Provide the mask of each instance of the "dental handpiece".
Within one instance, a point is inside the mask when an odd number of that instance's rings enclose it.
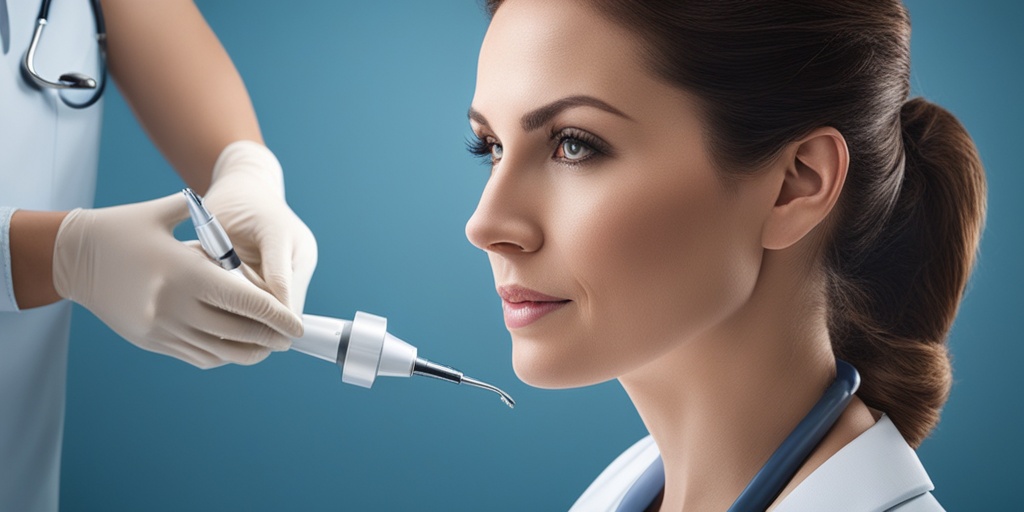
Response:
[[[197,237],[202,247],[209,257],[215,261],[223,268],[242,278],[246,278],[240,268],[241,262],[223,228],[215,218],[204,205],[201,198],[191,188],[186,188],[181,191],[186,197],[190,215]]]
[[[353,320],[348,320],[308,314],[302,315],[304,334],[293,340],[292,350],[337,364],[341,370],[343,382],[367,388],[371,388],[377,376],[396,377],[426,376],[457,384],[463,384],[492,391],[499,395],[503,403],[513,409],[515,402],[511,396],[495,386],[467,376],[459,370],[418,357],[417,348],[387,332],[387,318],[357,310]],[[188,187],[182,191],[187,200],[192,220],[201,245],[209,257],[237,276],[247,280],[240,268],[241,262],[223,228],[202,203],[202,198]]]
[[[464,384],[492,391],[498,394],[503,402],[512,409],[516,403],[507,393],[492,385],[466,376],[460,371],[417,356],[417,348],[387,332],[387,319],[370,313],[357,311],[353,321],[307,314],[303,315],[304,336],[294,340],[291,349],[338,365],[341,370],[343,382],[367,388],[371,387],[377,377],[409,377],[416,375],[431,377],[457,384]]]

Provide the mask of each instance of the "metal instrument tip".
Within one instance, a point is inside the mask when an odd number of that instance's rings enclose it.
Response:
[[[192,220],[194,225],[199,226],[209,222],[212,218],[212,216],[203,203],[202,198],[195,193],[191,188],[186,188],[181,191],[186,198]]]
[[[498,388],[492,385],[473,378],[467,377],[461,372],[453,368],[435,363],[422,358],[416,358],[413,374],[431,377],[457,384],[467,384],[471,386],[492,391],[498,394],[503,402],[510,408],[514,408],[515,402],[510,395]]]
[[[472,386],[492,391],[498,394],[503,403],[504,403],[510,408],[514,408],[515,402],[511,396],[502,390],[492,385],[463,375],[462,382],[463,384],[467,384]]]

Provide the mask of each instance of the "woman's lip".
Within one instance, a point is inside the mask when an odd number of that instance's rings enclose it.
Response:
[[[525,287],[512,284],[514,285],[505,285],[497,287],[497,292],[504,301],[512,303],[531,302],[559,302],[568,300],[566,299],[547,295]]]
[[[569,300],[553,301],[528,301],[512,302],[502,299],[502,307],[506,326],[509,330],[524,327],[538,320],[549,313],[556,310],[569,303]]]
[[[534,322],[549,313],[560,308],[571,301],[570,300],[552,296],[518,285],[512,284],[497,287],[497,292],[501,296],[505,322],[508,329],[514,329],[526,326]]]

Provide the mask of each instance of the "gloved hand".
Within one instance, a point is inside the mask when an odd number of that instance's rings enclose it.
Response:
[[[253,364],[262,360],[272,351],[288,350],[291,339],[302,334],[301,320],[267,291],[241,279],[210,261],[197,244],[184,244],[173,237],[172,229],[188,216],[186,201],[180,193],[157,200],[107,208],[74,210],[65,217],[56,235],[53,264],[53,282],[58,295],[83,305],[121,336],[142,348],[178,358],[201,368],[210,368],[226,363]]]
[[[227,146],[221,153],[214,167],[211,186],[203,199],[204,203],[223,226],[241,260],[256,270],[271,292],[297,314],[301,315],[308,286],[317,262],[317,246],[313,234],[291,209],[285,200],[283,176],[281,166],[272,152],[263,145],[252,141],[238,141]]]

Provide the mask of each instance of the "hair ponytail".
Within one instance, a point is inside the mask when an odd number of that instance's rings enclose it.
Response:
[[[832,248],[828,276],[830,333],[837,356],[853,364],[864,375],[858,395],[869,405],[888,413],[907,441],[916,448],[938,422],[940,411],[948,396],[952,378],[946,340],[974,263],[985,212],[985,184],[983,168],[975,147],[964,127],[947,110],[919,98],[904,103],[900,113],[905,162],[903,183],[888,221],[875,238],[852,240],[839,236]]]

